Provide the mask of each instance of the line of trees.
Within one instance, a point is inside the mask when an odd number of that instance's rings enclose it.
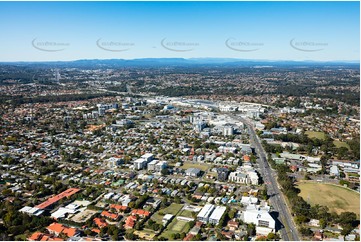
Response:
[[[16,239],[12,236],[31,233],[29,232],[34,232],[38,230],[43,231],[49,224],[53,222],[52,218],[45,216],[30,216],[27,214],[17,211],[21,208],[20,204],[23,202],[16,198],[12,203],[8,202],[8,201],[0,203],[0,217],[3,221],[0,227],[1,240],[12,240]]]

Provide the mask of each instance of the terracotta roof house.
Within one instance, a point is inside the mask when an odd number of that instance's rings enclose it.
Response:
[[[124,206],[116,204],[111,204],[110,207],[111,209],[115,209],[117,212],[123,212],[127,210],[129,208],[126,206]]]
[[[101,214],[101,216],[103,216],[113,220],[117,220],[119,217],[119,215],[117,214],[111,213],[107,211],[103,211]]]
[[[147,217],[150,216],[150,212],[148,211],[147,211],[140,209],[136,209],[132,210],[131,214],[134,215],[140,215],[138,216],[145,218],[143,217]]]
[[[57,236],[61,233],[65,234],[68,237],[72,237],[78,234],[80,232],[75,228],[71,228],[58,223],[51,223],[47,228],[47,230],[51,233],[56,235]]]
[[[128,216],[125,222],[124,227],[126,229],[132,229],[134,226],[137,220],[136,216],[132,215],[130,216]]]
[[[105,227],[108,225],[103,219],[99,218],[94,218],[94,220],[93,220],[96,225],[100,228]]]
[[[32,241],[63,241],[63,239],[56,237],[52,236],[54,235],[45,234],[40,232],[36,232],[32,234],[27,240]]]

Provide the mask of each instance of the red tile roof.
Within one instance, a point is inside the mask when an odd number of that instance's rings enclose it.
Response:
[[[44,234],[40,232],[36,232],[32,234],[28,239],[28,240],[32,241],[36,241],[40,239],[43,235]]]
[[[138,215],[142,217],[146,217],[150,216],[150,212],[148,211],[147,211],[140,209],[136,209],[132,210],[131,214],[134,215]]]
[[[43,235],[41,239],[39,240],[42,241],[48,241],[52,238],[48,235]]]
[[[54,235],[45,234],[40,232],[36,232],[32,234],[28,239],[30,241],[63,241],[63,239],[56,237],[52,236]]]
[[[65,227],[63,231],[61,232],[67,235],[68,237],[72,237],[73,236],[77,233],[77,229],[73,228]]]
[[[108,225],[103,219],[99,218],[94,218],[94,220],[93,220],[95,223],[99,228],[106,227]]]
[[[137,219],[136,216],[132,215],[130,216],[128,216],[125,222],[125,225],[124,226],[126,229],[133,228]]]
[[[61,233],[63,229],[63,225],[58,223],[54,223],[50,224],[47,228],[50,232]]]
[[[58,223],[51,223],[47,228],[49,232],[58,234],[62,233],[69,237],[70,237],[74,236],[77,232],[77,229],[68,227]]]
[[[101,216],[104,216],[111,219],[116,220],[118,219],[118,215],[113,213],[111,213],[107,211],[103,211],[101,214]]]
[[[124,206],[116,204],[112,204],[111,203],[110,208],[112,208],[118,211],[118,212],[121,211],[126,211],[128,207],[126,206]]]
[[[97,233],[98,235],[101,231],[99,229],[93,228],[91,231]]]
[[[63,239],[56,237],[52,237],[54,238],[51,238],[47,241],[65,241]]]
[[[67,197],[68,198],[79,191],[81,190],[76,188],[75,188],[71,188],[57,195],[50,198],[44,202],[36,206],[36,207],[40,209],[44,209],[48,207],[57,202],[63,198]]]

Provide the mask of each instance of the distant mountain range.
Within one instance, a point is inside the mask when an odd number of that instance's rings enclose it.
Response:
[[[29,62],[0,62],[0,65],[17,65],[59,67],[67,68],[65,67],[82,68],[104,68],[127,67],[171,67],[183,66],[187,67],[196,66],[214,66],[227,67],[225,66],[234,67],[265,67],[288,66],[331,66],[335,67],[340,66],[350,66],[357,67],[360,65],[359,61],[306,61],[266,60],[254,60],[230,58],[192,58],[188,59],[182,58],[142,58],[140,59],[89,59],[70,61],[51,61]]]

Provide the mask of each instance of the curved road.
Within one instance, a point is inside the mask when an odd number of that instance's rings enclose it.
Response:
[[[276,179],[277,175],[275,171],[271,169],[268,163],[266,153],[263,148],[259,139],[253,128],[253,126],[250,121],[245,119],[238,116],[232,116],[243,122],[247,126],[251,139],[251,143],[256,147],[256,151],[259,156],[257,160],[259,164],[261,174],[265,183],[267,188],[267,192],[270,197],[269,200],[273,207],[279,214],[279,219],[283,226],[279,231],[282,239],[286,241],[300,241],[297,229],[294,222],[289,209],[286,203],[282,193],[279,188],[278,183]]]

